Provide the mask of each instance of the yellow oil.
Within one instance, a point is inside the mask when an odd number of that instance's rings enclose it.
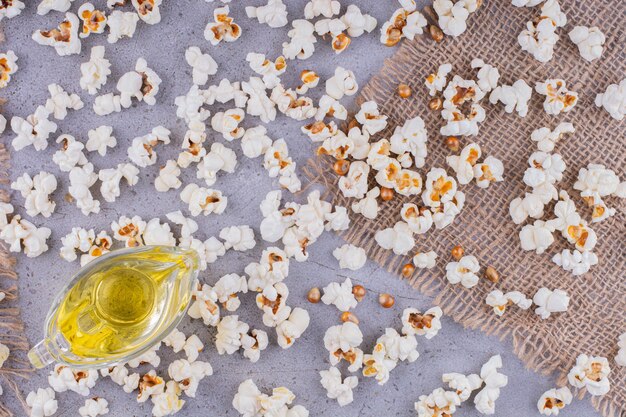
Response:
[[[183,312],[190,300],[189,287],[190,271],[195,265],[182,257],[167,253],[152,252],[148,251],[125,257],[114,258],[78,281],[66,294],[58,306],[56,317],[56,329],[64,339],[69,356],[105,360],[112,357],[121,358],[144,347],[146,343],[158,336],[172,322],[173,318]]]

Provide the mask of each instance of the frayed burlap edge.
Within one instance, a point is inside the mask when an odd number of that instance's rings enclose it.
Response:
[[[10,355],[8,359],[0,369],[0,376],[3,382],[10,388],[10,393],[14,394],[27,411],[26,404],[20,391],[17,381],[27,378],[32,369],[25,359],[29,346],[24,330],[24,325],[22,321],[18,304],[19,299],[17,281],[18,277],[15,271],[15,259],[4,244],[0,242],[0,290],[6,294],[5,299],[0,302],[0,342],[8,347],[10,351]],[[8,151],[4,145],[0,143],[0,202],[9,202],[10,198],[7,188],[10,181],[9,172],[10,159]],[[14,415],[4,402],[0,402],[0,417],[8,417]],[[5,396],[9,395],[9,392],[5,392]]]

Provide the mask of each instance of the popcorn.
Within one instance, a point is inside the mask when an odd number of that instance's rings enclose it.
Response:
[[[457,373],[447,373],[442,375],[442,382],[447,383],[450,388],[454,390],[462,402],[466,401],[471,396],[472,392],[480,388],[483,382],[479,375],[475,374],[465,375]]]
[[[95,370],[81,370],[73,369],[61,364],[57,364],[51,372],[48,378],[48,382],[54,391],[61,393],[69,390],[84,396],[88,396],[91,388],[94,387],[98,378],[98,372]]]
[[[137,397],[137,402],[142,403],[148,400],[152,396],[156,396],[163,393],[165,388],[165,383],[163,379],[157,375],[154,369],[142,376],[141,380],[139,384],[139,393]]]
[[[451,284],[455,285],[461,283],[466,288],[473,288],[478,282],[480,278],[476,275],[480,268],[478,261],[475,256],[467,255],[469,256],[464,256],[457,262],[449,262],[446,266],[446,277]]]
[[[256,363],[259,360],[261,351],[266,349],[268,345],[268,337],[265,331],[253,329],[246,334],[241,336],[241,345],[244,351],[243,353],[244,357],[248,358],[252,363]]]
[[[48,14],[52,10],[62,12],[66,12],[71,6],[72,0],[41,0],[37,8],[37,15],[44,15]]]
[[[240,348],[241,344],[241,335],[247,333],[249,326],[245,323],[239,321],[237,315],[223,317],[217,325],[217,333],[215,341],[215,346],[220,355],[227,354],[232,354]]]
[[[225,249],[227,250],[231,248],[237,251],[245,251],[253,248],[256,244],[254,237],[254,231],[249,226],[243,225],[241,226],[233,226],[222,229],[219,236],[224,242]]]
[[[127,150],[127,154],[130,160],[136,165],[143,168],[153,165],[157,162],[157,155],[154,149],[161,141],[164,145],[170,143],[170,137],[171,132],[167,129],[161,126],[156,126],[149,134],[134,138],[131,145]]]
[[[534,58],[540,62],[547,62],[552,59],[554,47],[559,39],[556,30],[561,27],[565,26],[567,19],[565,14],[561,12],[560,6],[557,0],[547,0],[541,8],[541,15],[537,23],[532,21],[527,22],[527,29],[521,32],[518,37],[518,42],[523,50],[532,54]]]
[[[281,348],[286,349],[292,346],[295,341],[304,333],[310,322],[310,318],[308,312],[302,308],[296,307],[291,312],[288,318],[280,323],[276,326],[277,340],[278,343]]]
[[[250,285],[251,289],[253,285],[263,293],[256,295],[256,303],[258,308],[263,311],[263,324],[269,327],[276,327],[288,318],[292,311],[291,307],[286,305],[286,300],[289,294],[288,288],[284,283],[280,282],[273,284],[266,282],[266,286],[262,289],[260,284],[264,284],[258,279]],[[254,278],[251,275],[251,280]]]
[[[574,244],[577,250],[581,252],[593,250],[597,242],[597,237],[595,232],[587,226],[586,222],[583,221],[578,224],[570,224],[564,229],[562,233],[570,243]]]
[[[228,5],[215,9],[213,14],[214,16],[214,22],[209,22],[206,27],[204,33],[204,38],[213,45],[218,45],[223,40],[226,42],[232,42],[238,39],[241,35],[241,27],[235,23],[233,18],[229,16],[230,11]]]
[[[81,50],[81,42],[78,33],[80,23],[78,17],[74,14],[69,12],[65,14],[65,20],[61,22],[57,28],[46,31],[38,30],[33,33],[32,39],[40,45],[53,47],[59,56],[63,56],[75,54],[80,54]]]
[[[447,202],[451,201],[455,196],[457,189],[457,184],[453,177],[448,176],[445,170],[441,168],[431,168],[427,175],[425,182],[425,188],[422,194],[422,199],[425,205],[436,208]]]
[[[185,52],[185,60],[192,68],[193,83],[196,85],[204,85],[208,80],[209,75],[215,75],[218,69],[218,65],[212,57],[208,54],[203,54],[199,48],[191,46]]]
[[[327,305],[333,304],[341,311],[348,311],[352,308],[356,308],[357,301],[352,292],[352,281],[347,277],[346,280],[341,284],[333,282],[323,288],[324,295],[322,296],[321,301]]]
[[[121,97],[112,93],[108,93],[108,94],[97,96],[94,101],[93,109],[96,114],[100,116],[105,116],[110,114],[114,112],[120,112],[122,108]]]
[[[626,77],[618,84],[612,84],[608,86],[605,92],[597,95],[595,99],[595,106],[604,108],[614,119],[622,121],[626,112]]]
[[[87,230],[82,228],[74,227],[71,232],[61,239],[62,245],[60,252],[60,256],[67,261],[71,262],[77,259],[76,250],[78,250],[83,253],[89,252],[95,240],[95,233],[93,229]]]
[[[430,395],[422,395],[419,397],[419,401],[414,404],[418,417],[443,416],[452,416],[456,411],[456,407],[461,405],[461,400],[456,392],[450,391],[446,391],[441,388],[437,388]]]
[[[532,95],[532,89],[525,81],[520,79],[515,82],[511,85],[501,85],[494,88],[491,92],[489,99],[490,103],[493,104],[500,102],[505,105],[505,112],[510,113],[516,111],[520,117],[526,117],[528,110],[528,103]]]
[[[498,82],[500,78],[500,74],[497,68],[485,63],[482,59],[476,58],[471,61],[471,67],[474,69],[479,69],[477,76],[477,84],[480,89],[485,93],[491,91],[498,86]]]
[[[135,186],[139,179],[138,177],[139,169],[132,164],[128,163],[123,163],[114,168],[100,170],[98,176],[102,183],[100,189],[101,194],[107,202],[114,202],[120,194],[120,190],[119,186],[122,178],[126,179],[129,186]]]
[[[365,377],[374,377],[378,384],[379,385],[383,385],[388,381],[390,372],[396,367],[397,362],[389,358],[387,355],[385,344],[377,342],[371,354],[365,354],[363,357],[363,370],[362,372]]]
[[[51,216],[56,207],[56,203],[50,199],[50,195],[57,189],[57,181],[54,175],[41,171],[32,178],[25,172],[20,178],[19,176],[15,182],[11,183],[11,189],[19,191],[23,198],[25,198],[24,208],[29,216],[33,217],[39,214],[47,218]]]
[[[142,58],[139,58],[136,63],[135,72],[141,76],[142,81],[140,94],[135,96],[141,101],[142,100],[147,104],[152,106],[157,103],[155,97],[159,91],[159,87],[162,81],[161,79],[152,69],[148,68],[146,60]],[[122,104],[124,105],[125,94],[120,88],[120,84],[118,81],[118,90],[120,90],[122,97]]]
[[[408,152],[415,158],[415,167],[420,168],[424,166],[427,153],[427,147],[428,133],[423,121],[418,115],[414,118],[406,120],[402,126],[396,126],[393,134],[389,140],[391,153],[401,154]]]
[[[440,129],[440,133],[445,136],[452,136],[477,135],[479,128],[477,124],[485,120],[485,112],[479,101],[487,94],[479,88],[475,81],[471,80],[466,80],[456,75],[448,84],[443,92],[444,101],[441,116],[448,123]],[[473,102],[469,107],[469,113],[465,114],[461,109],[464,104],[469,102]]]
[[[20,14],[25,5],[22,1],[18,0],[12,0],[5,3],[0,4],[0,22],[4,18],[10,19]]]
[[[303,406],[297,405],[290,409],[287,407],[295,400],[295,395],[288,389],[284,387],[274,388],[271,396],[261,393],[252,380],[248,379],[239,385],[238,391],[234,398],[232,403],[234,408],[244,417],[255,416],[265,416],[308,417],[310,413]]]
[[[570,91],[566,88],[566,82],[561,79],[549,79],[542,83],[536,83],[535,91],[540,94],[546,96],[543,106],[546,113],[550,115],[557,115],[561,113],[569,112],[576,104],[578,101],[578,93]]]
[[[617,364],[622,367],[626,367],[626,333],[622,333],[619,338],[618,343],[617,343],[619,348],[618,352],[615,358],[614,359]]]
[[[67,115],[67,109],[78,110],[82,109],[84,105],[80,97],[75,94],[70,95],[63,90],[63,88],[56,84],[51,84],[47,86],[51,97],[46,101],[45,108],[58,120],[63,120]]]
[[[402,334],[409,336],[418,335],[430,339],[436,336],[441,327],[440,319],[443,314],[442,310],[438,307],[432,307],[422,314],[417,309],[411,308],[407,308],[403,310],[402,319]]]
[[[88,131],[88,140],[85,146],[86,150],[90,152],[98,152],[102,156],[106,156],[107,148],[114,148],[117,144],[116,138],[112,136],[112,127],[104,125],[97,128]]]
[[[77,206],[85,216],[87,216],[92,213],[100,213],[100,202],[94,199],[89,189],[98,179],[98,175],[94,171],[93,165],[90,162],[80,167],[75,167],[70,170],[69,175],[70,185],[68,189],[69,193],[75,200]]]
[[[499,182],[503,181],[504,168],[502,162],[495,157],[489,156],[481,163],[474,165],[474,178],[476,179],[478,187],[483,188],[487,188],[491,182]]]
[[[475,11],[475,8],[471,7],[473,2],[477,8],[479,2],[474,2],[458,1],[454,2],[450,0],[434,0],[433,7],[438,17],[438,24],[442,31],[447,35],[456,37],[464,33],[467,28],[467,20],[470,13]]]
[[[266,88],[261,78],[251,76],[248,82],[241,82],[242,89],[249,97],[246,110],[247,114],[254,116],[258,116],[262,122],[267,123],[275,120],[276,116],[276,112],[275,105],[266,94]]]
[[[373,17],[367,14],[363,14],[357,5],[353,4],[349,4],[345,14],[340,19],[346,27],[348,35],[352,37],[358,37],[362,35],[366,32],[369,33],[373,31],[377,24],[377,20]]]
[[[8,358],[10,354],[10,352],[9,348],[5,345],[0,343],[0,368],[2,368],[2,367]]]
[[[570,123],[559,123],[553,131],[545,127],[534,130],[531,135],[531,139],[536,142],[539,151],[548,153],[553,151],[558,141],[566,134],[570,134],[575,132],[574,126]]]
[[[14,212],[14,207],[9,203],[4,203],[0,202],[0,230],[5,227],[8,223],[8,215]]]
[[[514,304],[526,311],[532,305],[532,300],[528,299],[523,293],[516,291],[507,292],[506,294],[499,290],[493,290],[486,296],[486,304],[492,307],[495,314],[499,316],[503,315],[508,305]]]
[[[79,408],[79,412],[80,416],[85,417],[96,417],[100,415],[108,414],[109,411],[108,406],[108,402],[105,398],[94,397],[85,401],[85,405]]]
[[[374,187],[366,193],[365,197],[360,199],[359,201],[353,203],[351,207],[354,212],[358,214],[362,214],[366,218],[370,219],[374,219],[377,217],[379,209],[378,202],[378,198],[380,195],[380,187]],[[405,219],[410,226],[412,224]],[[354,165],[354,163],[350,166]],[[341,178],[340,183],[341,185]]]
[[[605,36],[598,27],[575,26],[568,34],[571,41],[577,45],[581,57],[590,62],[601,57],[603,50],[603,46],[606,40]]]
[[[343,324],[330,327],[325,333],[324,338],[324,345],[329,353],[329,360],[332,366],[337,365],[343,358],[350,364],[348,368],[349,372],[354,372],[362,367],[363,352],[358,348],[363,340],[363,336],[357,324],[350,322],[344,322]]]
[[[414,362],[419,356],[417,349],[417,341],[414,335],[406,335],[402,336],[394,329],[388,327],[385,331],[385,334],[378,338],[377,343],[383,344],[385,347],[386,353],[389,358],[394,361],[403,361]]]
[[[577,357],[575,365],[568,374],[568,382],[573,386],[577,388],[585,388],[593,396],[602,396],[609,392],[610,388],[610,382],[608,377],[611,371],[607,359],[603,357],[592,357],[582,354]]]
[[[7,86],[11,79],[11,75],[15,73],[18,69],[17,62],[18,58],[13,51],[10,50],[5,53],[0,53],[0,69],[1,67],[0,76],[0,88],[3,88]]]
[[[165,192],[171,189],[178,189],[182,184],[178,177],[179,177],[181,173],[180,169],[177,164],[175,160],[168,160],[165,166],[161,167],[159,174],[154,183],[156,190],[160,192]]]
[[[319,82],[320,78],[314,71],[310,70],[303,70],[300,74],[300,78],[303,84],[295,89],[296,93],[301,94],[305,94],[310,89],[317,87]]]
[[[161,22],[160,7],[162,0],[132,0],[132,4],[134,7],[140,19],[149,25],[153,25]]]
[[[218,297],[214,290],[209,286],[205,284],[201,285],[197,282],[192,294],[193,301],[187,313],[192,319],[202,319],[205,325],[210,326],[217,326],[220,320],[220,309],[218,303]]]
[[[236,82],[231,83],[228,79],[222,79],[218,85],[212,85],[206,90],[202,92],[206,104],[211,105],[216,101],[223,104],[233,100],[236,107],[243,108],[245,107],[248,100],[247,94],[254,94],[248,91],[242,91],[240,83]],[[262,94],[266,94],[262,82],[260,88],[264,89]],[[255,82],[255,87],[257,87]]]
[[[429,75],[425,80],[425,84],[429,91],[430,96],[435,96],[437,92],[443,91],[446,86],[447,82],[447,75],[452,71],[452,64],[446,63],[439,66],[437,72]]]
[[[534,7],[544,2],[546,0],[512,0],[512,4],[517,7]]]
[[[358,90],[358,85],[354,73],[351,71],[347,70],[340,66],[335,69],[334,75],[326,81],[326,94],[334,99],[339,100],[345,95],[350,96],[354,95]]]
[[[12,141],[12,145],[15,150],[19,151],[31,144],[37,152],[47,148],[49,135],[57,131],[57,124],[47,119],[51,113],[43,106],[38,106],[35,113],[24,119],[18,116],[14,116],[11,120],[11,128],[16,135]]]
[[[279,83],[272,91],[270,99],[277,104],[279,111],[292,119],[302,121],[314,117],[318,110],[314,106],[312,99],[305,97],[297,97],[296,93],[291,89],[285,90]]]
[[[525,171],[523,180],[526,184],[534,189],[533,193],[537,193],[537,187],[539,187],[545,183],[553,184],[561,180],[566,167],[566,166],[561,155],[557,154],[549,154],[542,152],[535,152],[530,156],[528,161],[530,168]],[[551,201],[548,199],[545,203]]]
[[[198,229],[198,224],[193,219],[185,217],[180,210],[166,214],[167,219],[174,223],[181,226],[181,237],[184,238],[191,237]]]
[[[296,170],[296,166],[291,157],[288,156],[288,149],[285,141],[282,138],[275,141],[272,145],[266,152],[264,158],[264,166],[271,178],[279,176],[279,182],[282,187],[287,189],[293,193],[299,191],[301,188],[301,183],[295,171]]]
[[[138,216],[136,216],[129,218],[125,216],[121,216],[118,221],[111,224],[111,229],[114,235],[114,238],[119,241],[124,242],[125,247],[135,247],[144,245],[143,234],[145,231],[147,223]]]
[[[185,401],[180,399],[181,389],[179,385],[174,381],[168,381],[164,392],[157,393],[152,395],[151,399],[154,405],[152,409],[152,416],[158,417],[170,415],[175,413],[182,409]]]
[[[180,197],[183,202],[189,205],[189,210],[192,216],[198,216],[201,214],[207,216],[212,213],[219,214],[223,214],[229,199],[222,195],[221,191],[208,188],[200,187],[196,184],[188,184],[180,194]]]
[[[346,244],[338,248],[333,251],[333,255],[339,262],[339,267],[343,269],[349,269],[355,271],[363,267],[367,261],[367,257],[364,249],[348,244]]]
[[[305,6],[304,13],[305,19],[310,20],[318,16],[322,15],[327,18],[330,18],[338,14],[341,6],[340,2],[335,0],[310,0]]]
[[[175,246],[176,242],[172,232],[170,231],[170,227],[168,223],[161,224],[158,218],[152,218],[146,225],[145,229],[143,233],[143,238],[145,245],[152,245]]]
[[[553,313],[564,312],[568,309],[570,299],[565,291],[558,289],[552,291],[542,286],[533,297],[533,302],[538,306],[535,310],[535,313],[545,320]]]
[[[551,389],[542,394],[537,404],[538,409],[541,414],[549,416],[552,415],[559,415],[560,410],[561,410],[571,403],[573,398],[571,391],[567,386],[557,389]]]
[[[320,371],[321,383],[324,388],[327,392],[327,398],[336,399],[340,407],[347,405],[353,402],[353,394],[352,390],[358,385],[358,378],[355,376],[348,377],[342,380],[341,374],[338,368],[333,366],[328,370],[324,370]]]
[[[92,3],[86,2],[78,10],[78,16],[82,22],[82,30],[79,35],[82,38],[86,38],[92,33],[99,34],[103,33],[107,24],[107,18],[104,12],[95,9]]]
[[[207,185],[210,186],[216,182],[218,171],[224,171],[229,173],[233,173],[237,164],[236,155],[232,150],[219,143],[213,143],[210,152],[206,154],[198,164],[196,177],[199,179],[204,179]]]
[[[474,177],[475,166],[483,154],[479,145],[475,143],[470,143],[464,147],[459,156],[453,155],[447,156],[446,159],[447,164],[453,169],[456,174],[457,180],[459,184],[464,185],[469,184]]]
[[[188,360],[180,359],[171,363],[168,368],[168,373],[173,380],[179,383],[178,387],[189,397],[195,398],[196,392],[200,382],[204,378],[213,374],[213,370],[210,364],[206,362],[199,361],[191,363]]]
[[[263,77],[263,81],[267,88],[273,88],[280,85],[280,76],[286,71],[287,67],[284,56],[280,56],[273,61],[266,59],[265,55],[251,52],[249,52],[246,58],[252,70]]]
[[[380,42],[387,46],[394,46],[404,37],[413,40],[415,36],[423,33],[423,28],[427,26],[427,22],[424,16],[417,10],[411,11],[400,8],[395,11],[387,22],[384,23],[381,27],[381,31]]]
[[[241,145],[244,155],[249,158],[256,158],[265,154],[272,144],[272,139],[267,136],[267,129],[263,126],[257,126],[252,128],[247,129],[241,139]]]
[[[401,169],[400,172],[393,185],[394,190],[399,194],[405,196],[418,195],[422,189],[422,181],[420,176],[417,172],[405,169]]]
[[[248,17],[253,19],[256,18],[260,24],[266,24],[272,28],[277,28],[286,26],[288,23],[286,6],[284,5],[282,0],[268,0],[267,5],[258,7],[250,6],[246,6],[245,10]]]
[[[452,199],[441,206],[432,209],[432,218],[436,228],[441,229],[446,227],[452,223],[458,214],[462,211],[465,200],[465,195],[461,191],[457,191]]]
[[[341,231],[348,230],[350,223],[349,215],[346,208],[339,206],[335,206],[335,211],[331,213],[325,213],[324,217],[326,222],[325,226],[325,230]]]
[[[115,43],[123,37],[133,38],[137,24],[140,18],[138,14],[133,12],[123,12],[115,9],[108,17],[107,22],[109,29],[109,34],[106,40],[110,43]]]
[[[87,159],[83,153],[84,145],[76,140],[72,135],[62,135],[57,138],[56,143],[61,143],[62,148],[53,155],[53,162],[58,165],[61,171],[68,172],[77,165],[83,165],[87,163]]]
[[[495,414],[495,402],[498,398],[500,394],[500,388],[502,388],[508,384],[508,377],[498,372],[498,369],[502,367],[502,361],[500,355],[494,355],[481,367],[480,376],[486,386],[475,396],[474,401],[475,406],[478,411],[483,414]]]
[[[241,303],[237,295],[239,293],[248,293],[248,285],[245,276],[240,276],[236,274],[229,274],[221,277],[216,283],[213,288],[218,298],[218,300],[227,311],[236,311],[239,307]]]
[[[521,230],[519,234],[522,249],[526,251],[534,251],[538,254],[542,254],[550,246],[554,243],[553,228],[550,223],[539,220],[537,220],[531,225],[525,225]]]
[[[433,251],[430,251],[425,253],[417,253],[413,258],[413,264],[418,268],[425,269],[433,269],[436,265],[437,253]]]
[[[415,242],[412,231],[406,222],[397,222],[393,228],[389,228],[376,232],[375,239],[379,246],[384,249],[391,250],[397,255],[405,255],[414,248]]]
[[[601,164],[590,164],[585,168],[580,168],[577,180],[574,185],[574,189],[581,191],[581,197],[593,197],[595,199],[599,197],[605,197],[610,195],[614,195],[620,197],[624,195],[623,186],[615,172],[607,168]]]
[[[58,405],[55,399],[55,393],[52,388],[48,388],[44,389],[40,388],[36,391],[33,391],[29,393],[26,399],[26,403],[30,409],[30,417],[46,417],[54,415],[58,409]]]
[[[288,32],[289,42],[283,43],[283,54],[286,59],[297,59],[305,60],[312,56],[315,49],[314,45],[317,41],[314,33],[315,31],[314,25],[309,21],[302,19],[296,19],[292,21],[292,29]]]

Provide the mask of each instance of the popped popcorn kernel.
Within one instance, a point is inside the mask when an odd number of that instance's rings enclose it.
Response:
[[[571,91],[566,88],[566,82],[561,79],[549,79],[542,83],[536,83],[535,91],[540,94],[546,96],[543,105],[545,112],[550,115],[556,115],[571,111],[578,102],[578,93]]]
[[[551,389],[542,394],[537,404],[538,409],[541,414],[549,416],[554,415],[559,415],[559,412],[572,402],[573,397],[569,388],[566,386],[558,389]]]
[[[593,396],[602,396],[609,392],[610,388],[610,382],[608,377],[611,371],[607,359],[603,357],[595,357],[582,354],[577,357],[576,362],[568,374],[568,382],[573,386],[577,388],[585,388]]]
[[[81,42],[78,33],[80,24],[78,17],[74,14],[69,12],[65,14],[65,20],[62,21],[57,28],[46,31],[38,30],[33,33],[32,39],[40,45],[53,47],[59,56],[63,56],[75,54],[80,54],[81,48]]]
[[[230,11],[228,5],[215,9],[213,14],[214,22],[209,22],[206,27],[204,33],[204,38],[213,45],[218,45],[223,40],[226,42],[232,42],[237,40],[241,35],[241,27],[235,23],[233,18],[229,16]]]

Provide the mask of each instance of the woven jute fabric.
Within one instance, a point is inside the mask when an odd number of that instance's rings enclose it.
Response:
[[[561,38],[556,47],[554,59],[546,64],[539,64],[517,44],[517,36],[525,27],[526,22],[539,16],[539,8],[516,8],[507,0],[486,0],[482,8],[471,16],[468,31],[458,38],[446,38],[440,45],[425,36],[412,41],[405,40],[397,52],[362,90],[359,102],[375,100],[383,114],[389,116],[389,127],[371,140],[388,137],[395,127],[409,118],[421,116],[429,131],[428,154],[425,167],[420,171],[423,178],[430,167],[446,167],[445,156],[451,154],[439,133],[442,121],[438,113],[430,110],[424,78],[446,62],[453,63],[453,73],[468,78],[476,78],[469,61],[478,57],[500,69],[501,83],[509,84],[523,78],[529,85],[552,78],[564,78],[570,89],[579,92],[580,100],[571,112],[556,117],[545,114],[542,107],[544,97],[533,92],[528,116],[522,119],[516,114],[507,114],[501,104],[493,105],[484,100],[487,116],[477,137],[463,138],[462,145],[474,141],[482,147],[483,156],[492,155],[502,160],[505,167],[504,182],[494,183],[486,191],[472,184],[459,188],[466,193],[466,206],[451,226],[416,236],[415,252],[434,250],[439,254],[436,269],[416,271],[409,281],[415,288],[434,297],[445,313],[465,326],[512,339],[515,352],[532,369],[545,374],[558,372],[560,384],[566,384],[566,375],[580,353],[608,357],[611,365],[611,392],[591,400],[606,417],[626,416],[626,371],[614,363],[619,335],[626,330],[626,230],[624,222],[626,204],[615,197],[606,202],[617,209],[617,215],[592,227],[598,234],[597,254],[600,263],[583,276],[576,278],[550,261],[552,255],[571,246],[556,232],[556,241],[545,254],[539,255],[521,250],[518,234],[522,226],[514,224],[508,214],[509,202],[529,190],[522,181],[528,158],[537,145],[530,139],[531,131],[541,127],[554,128],[559,122],[572,121],[577,131],[559,142],[555,151],[562,155],[568,168],[558,187],[569,192],[583,217],[590,220],[590,210],[572,187],[580,168],[590,163],[601,163],[614,170],[624,179],[626,163],[626,122],[619,122],[594,105],[595,96],[612,83],[618,83],[626,75],[625,30],[626,2],[609,0],[570,0],[561,2],[569,24],[559,31]],[[369,257],[400,276],[400,270],[410,259],[379,248],[374,239],[375,232],[399,222],[401,205],[411,201],[421,206],[421,197],[408,198],[397,195],[389,202],[382,202],[380,215],[373,221],[353,213],[351,228],[342,235],[349,242],[364,248]],[[543,286],[550,289],[561,288],[572,297],[568,312],[542,320],[530,310],[525,311],[512,307],[500,318],[485,303],[486,295],[493,289],[522,291],[530,297]],[[457,244],[463,245],[466,254],[476,255],[482,266],[492,265],[501,275],[500,283],[493,284],[485,280],[472,289],[450,285],[445,279],[445,264],[451,260],[450,250]],[[602,58],[591,63],[583,60],[566,34],[574,25],[597,26],[608,36]],[[341,196],[330,160],[324,157],[310,160],[305,172],[312,181],[324,185],[334,204],[350,206],[354,201]],[[411,99],[401,99],[395,92],[399,83],[406,83],[414,90]],[[553,217],[552,205],[546,208],[545,219]]]

